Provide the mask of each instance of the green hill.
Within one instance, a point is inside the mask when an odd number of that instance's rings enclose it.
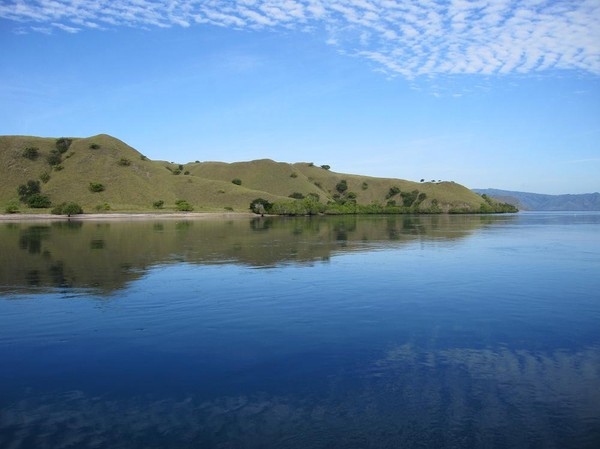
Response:
[[[98,210],[125,211],[152,211],[154,201],[163,200],[165,212],[174,210],[177,199],[184,199],[197,211],[220,211],[226,210],[248,211],[248,205],[253,199],[262,198],[271,202],[293,201],[288,196],[318,195],[321,203],[350,201],[359,205],[394,204],[400,206],[411,199],[409,192],[421,194],[418,206],[424,210],[433,206],[442,211],[457,210],[478,212],[485,202],[481,197],[463,186],[452,182],[427,182],[419,183],[397,179],[378,178],[338,173],[307,163],[283,163],[265,159],[239,163],[201,162],[182,164],[149,160],[138,151],[116,138],[103,134],[92,137],[60,139],[22,136],[0,136],[0,212],[4,211],[8,205],[18,203],[20,212],[48,212],[49,209],[34,209],[19,201],[18,187],[30,180],[40,181],[41,194],[47,195],[53,204],[72,201],[80,204],[87,213]],[[90,189],[90,183],[101,184],[104,190],[95,192]]]

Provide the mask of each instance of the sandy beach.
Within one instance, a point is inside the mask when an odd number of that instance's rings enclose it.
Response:
[[[116,213],[86,214],[72,215],[70,218],[65,215],[41,214],[0,214],[0,222],[37,221],[122,221],[157,219],[192,219],[196,220],[207,219],[226,219],[249,218],[257,215],[252,213],[236,212],[193,212],[185,213],[180,212],[176,213]]]

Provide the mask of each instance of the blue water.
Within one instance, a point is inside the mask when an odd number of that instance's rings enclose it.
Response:
[[[0,448],[595,448],[600,447],[600,213],[524,213],[509,216],[353,217],[211,221],[40,223],[0,224]]]

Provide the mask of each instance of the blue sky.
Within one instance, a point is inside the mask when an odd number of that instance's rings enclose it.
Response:
[[[153,0],[70,0],[0,1],[0,102],[0,134],[55,136],[88,136],[105,132],[123,140],[151,158],[180,162],[218,160],[227,162],[265,158],[288,162],[304,161],[331,165],[333,171],[417,180],[422,178],[452,180],[473,188],[491,187],[542,193],[580,193],[600,191],[600,0],[456,0],[330,0]]]

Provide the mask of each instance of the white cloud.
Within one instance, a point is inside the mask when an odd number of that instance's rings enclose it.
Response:
[[[239,29],[291,29],[306,32],[320,28],[328,32],[327,43],[334,43],[344,54],[354,54],[370,60],[390,75],[399,75],[409,78],[425,75],[470,73],[482,75],[538,72],[556,69],[567,70],[581,70],[600,75],[600,2],[596,0],[284,0],[36,0],[29,1],[9,0],[0,3],[0,18],[16,22],[15,33],[30,31],[48,33],[55,29],[73,33],[92,28],[101,29],[121,26],[147,28],[210,24]]]

